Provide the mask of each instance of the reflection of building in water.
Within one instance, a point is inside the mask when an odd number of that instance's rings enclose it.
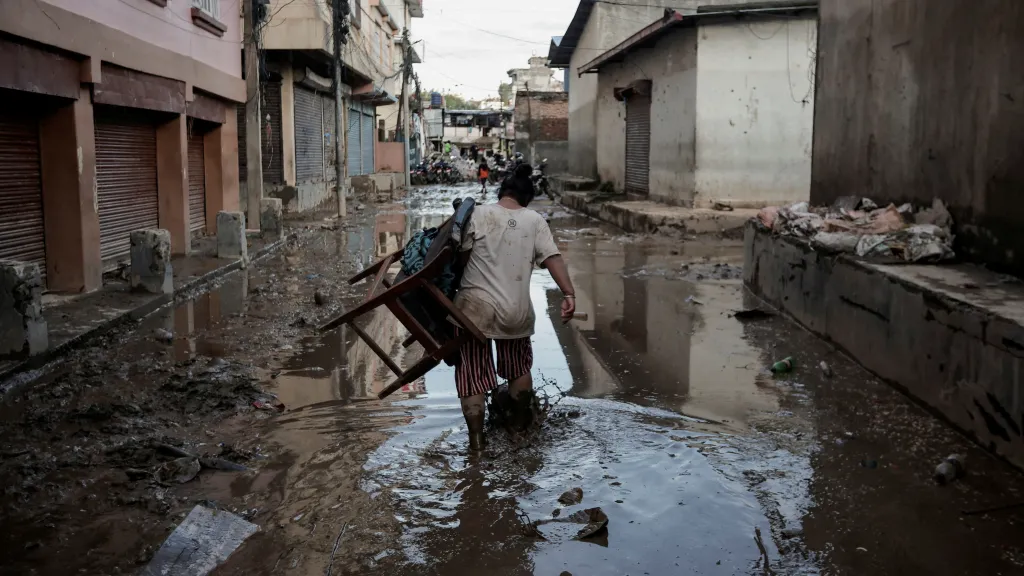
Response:
[[[222,343],[207,337],[204,333],[217,324],[223,318],[243,313],[248,295],[248,270],[234,276],[220,287],[197,298],[180,304],[167,313],[166,327],[176,336],[173,346],[175,360],[181,361],[197,355],[216,357],[225,356],[226,350]]]
[[[394,252],[403,247],[407,239],[408,219],[406,214],[399,205],[387,205],[381,207],[381,212],[375,217],[375,253],[378,259]]]

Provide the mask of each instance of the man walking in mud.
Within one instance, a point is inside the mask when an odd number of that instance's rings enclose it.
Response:
[[[535,399],[531,374],[533,354],[530,338],[534,332],[535,315],[530,298],[530,279],[535,265],[547,269],[563,294],[561,317],[564,323],[571,319],[575,311],[575,294],[567,269],[545,220],[540,214],[527,208],[536,193],[530,178],[532,169],[525,164],[501,184],[498,203],[476,207],[463,237],[462,254],[465,270],[455,304],[481,331],[489,339],[482,343],[472,338],[462,346],[456,368],[455,380],[469,432],[471,450],[481,450],[484,444],[485,394],[498,386],[497,376],[508,381],[512,407],[512,424],[521,430],[531,424]],[[490,349],[492,339],[497,353],[497,369]]]

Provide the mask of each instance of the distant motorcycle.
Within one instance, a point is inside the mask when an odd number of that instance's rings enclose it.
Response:
[[[539,165],[534,166],[531,179],[537,192],[546,194],[550,199],[554,200],[554,196],[551,190],[549,180],[545,172],[547,165],[547,160],[545,157]]]

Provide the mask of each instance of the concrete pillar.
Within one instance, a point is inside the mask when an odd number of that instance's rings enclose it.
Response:
[[[39,354],[47,350],[48,344],[48,332],[46,320],[42,316],[41,296],[42,292],[42,276],[38,264],[7,260],[0,260],[0,359],[16,359]]]
[[[171,249],[173,254],[189,255],[191,235],[189,219],[189,196],[187,166],[187,118],[183,113],[172,120],[157,127],[157,162],[158,178],[159,222],[160,228],[169,232],[171,237]]]
[[[247,260],[246,222],[244,213],[222,211],[217,216],[217,236],[218,258]]]
[[[282,222],[283,208],[281,199],[273,198],[265,198],[261,200],[261,217],[260,228],[262,238],[273,241],[281,240],[284,236],[283,221]]]
[[[102,270],[97,196],[93,107],[89,88],[82,88],[78,99],[44,117],[40,124],[40,144],[48,289],[57,292],[87,292],[102,288]]]
[[[283,169],[285,184],[295,186],[297,181],[296,170],[295,123],[294,76],[294,71],[291,66],[287,66],[282,70],[281,93],[281,132]]]
[[[173,274],[171,260],[171,236],[168,231],[160,229],[134,230],[130,234],[131,247],[130,252],[131,261],[130,268],[131,272],[130,283],[132,291],[147,292],[157,294],[173,294]]]
[[[238,211],[240,206],[239,161],[237,116],[233,105],[225,105],[225,122],[204,135],[206,178],[207,187],[206,194],[206,217],[208,234],[217,235],[217,215],[222,211]]]

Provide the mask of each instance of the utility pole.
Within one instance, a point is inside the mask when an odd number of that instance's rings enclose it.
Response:
[[[410,130],[411,106],[408,105],[408,92],[407,88],[412,66],[412,46],[410,41],[408,27],[403,32],[403,42],[404,46],[403,55],[403,68],[400,109],[405,105],[405,113],[401,114],[403,138],[403,146],[405,159],[404,166],[404,174],[405,186],[407,189],[411,187],[410,160],[410,147],[409,143],[410,135]]]
[[[247,228],[260,229],[261,202],[263,190],[262,154],[261,139],[260,72],[257,29],[259,22],[255,10],[263,5],[256,0],[243,0],[243,22],[244,28],[243,37],[248,39],[244,43],[243,51],[246,70],[246,105],[245,110],[246,152],[247,164],[246,168]]]
[[[345,190],[345,182],[347,175],[347,125],[343,124],[344,120],[343,108],[344,104],[342,89],[342,45],[347,43],[349,6],[348,0],[332,0],[333,18],[332,36],[333,40],[333,78],[335,102],[335,127],[336,182],[337,216],[344,217],[347,213]]]

